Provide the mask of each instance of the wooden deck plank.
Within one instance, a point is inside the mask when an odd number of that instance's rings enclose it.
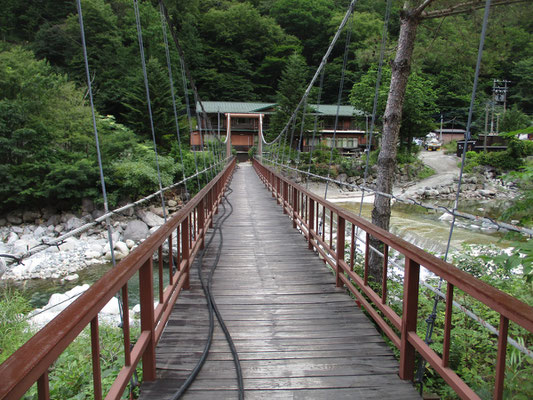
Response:
[[[304,237],[296,230],[248,165],[241,165],[236,172],[231,185],[233,192],[228,197],[234,211],[224,224],[221,257],[213,280],[213,293],[240,355],[247,399],[415,399],[419,397],[411,384],[400,380],[397,374],[398,364],[389,348],[370,322],[344,290],[335,287],[335,280],[329,268],[307,246]],[[196,264],[191,273],[191,288],[180,295],[156,352],[158,381],[142,383],[141,399],[169,399],[184,381],[200,357],[208,331],[208,313],[204,296],[197,277]],[[182,398],[187,399],[234,399],[238,398],[236,376],[231,352],[217,323],[209,356],[197,379]],[[204,256],[204,278],[215,257],[220,238],[217,233]],[[224,214],[221,206],[218,219]]]

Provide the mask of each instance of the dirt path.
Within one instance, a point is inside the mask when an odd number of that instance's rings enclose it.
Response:
[[[458,178],[460,170],[457,164],[459,160],[455,155],[447,155],[440,151],[428,151],[422,150],[419,156],[423,163],[434,169],[436,173],[430,177],[416,183],[408,188],[402,193],[401,189],[395,189],[395,194],[400,195],[400,194],[404,197],[408,197],[416,192],[419,188],[432,187],[438,185],[446,185],[453,182],[454,178]]]

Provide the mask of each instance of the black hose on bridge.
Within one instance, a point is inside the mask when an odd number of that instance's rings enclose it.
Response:
[[[184,394],[197,377],[207,358],[212,342],[214,327],[214,319],[213,315],[216,315],[217,319],[229,345],[233,358],[236,370],[238,384],[239,400],[244,400],[244,389],[242,371],[238,354],[233,341],[211,292],[213,275],[220,259],[223,242],[222,226],[233,212],[233,207],[225,195],[222,203],[223,209],[223,218],[219,219],[215,224],[215,228],[209,240],[204,247],[198,259],[198,276],[203,290],[206,297],[206,301],[209,313],[209,328],[207,340],[202,355],[193,370],[182,385],[173,396],[171,400],[177,400]],[[216,256],[213,263],[210,268],[207,283],[204,282],[202,271],[204,257],[207,250],[216,235],[217,230],[220,238]],[[226,216],[226,208],[224,201],[228,203],[230,210]],[[227,195],[233,191],[229,188]]]

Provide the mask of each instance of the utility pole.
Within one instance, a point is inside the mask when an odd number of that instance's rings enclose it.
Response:
[[[488,151],[487,150],[487,144],[488,128],[488,124],[489,106],[489,102],[487,102],[485,108],[485,120],[484,139],[484,152]]]
[[[443,115],[441,112],[440,127],[440,141],[442,145],[443,139],[442,135],[443,127]]]

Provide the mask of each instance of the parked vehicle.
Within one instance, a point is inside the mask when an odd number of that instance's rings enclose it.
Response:
[[[438,140],[434,139],[432,139],[425,143],[424,148],[429,151],[437,151],[440,149],[441,145],[441,144]]]

